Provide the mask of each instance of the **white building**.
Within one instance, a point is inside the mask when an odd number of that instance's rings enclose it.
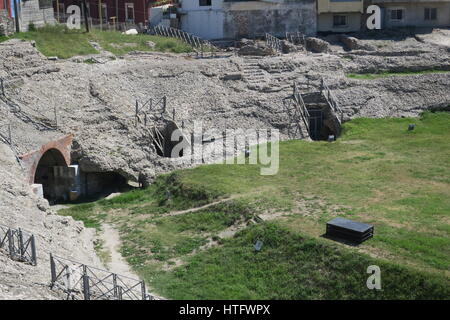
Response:
[[[56,22],[54,15],[54,11],[53,6],[51,0],[28,0],[26,1],[21,1],[18,7],[19,15],[20,31],[24,32],[28,30],[31,24],[37,27],[41,27],[47,24],[55,24]]]
[[[382,11],[382,28],[411,27],[450,27],[450,0],[372,0],[371,3],[380,6]]]
[[[181,17],[181,29],[185,31],[205,39],[231,39],[243,37],[263,36],[266,32],[278,36],[284,36],[286,32],[301,32],[310,35],[316,33],[317,25],[316,3],[315,0],[259,0],[251,1],[229,0],[180,0],[181,7],[178,11]]]

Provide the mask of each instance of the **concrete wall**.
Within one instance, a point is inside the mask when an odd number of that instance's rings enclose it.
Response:
[[[186,15],[181,16],[181,29],[187,32],[195,35],[201,38],[206,39],[220,39],[224,37],[224,33],[223,29],[224,25],[224,12],[220,10],[200,10],[196,11],[191,11]]]
[[[19,7],[20,13],[19,11],[20,21],[20,30],[23,32],[28,31],[28,28],[31,23],[37,27],[41,27],[47,24],[54,24],[56,21],[54,15],[53,6],[45,9],[39,9],[39,0],[28,0],[26,1],[21,1]]]
[[[382,8],[383,22],[382,28],[409,27],[409,26],[424,27],[446,27],[450,26],[450,2],[444,2],[442,1],[438,2],[426,1],[428,2],[416,1],[412,2],[378,3],[378,1],[372,1]],[[437,8],[437,20],[424,20],[424,8]],[[390,9],[403,9],[403,19],[400,21],[390,20]]]
[[[199,0],[183,0],[179,11],[181,14],[181,28],[185,31],[206,39],[216,39],[248,37],[259,36],[263,35],[267,32],[277,36],[284,36],[286,32],[292,32],[299,31],[311,35],[316,33],[317,26],[316,9],[315,0],[277,0],[255,1],[224,2],[223,0],[212,0],[211,6],[199,6]]]
[[[149,25],[151,26],[155,26],[161,23],[163,19],[163,14],[166,9],[170,6],[168,5],[163,5],[165,6],[161,6],[149,8]]]
[[[356,32],[360,30],[361,26],[361,22],[362,14],[353,12],[351,13],[323,13],[318,16],[318,26],[317,28],[319,32]],[[333,16],[336,14],[343,15],[347,16],[347,26],[339,27],[333,27]]]
[[[344,12],[358,12],[363,13],[363,0],[317,0],[318,14],[322,13],[337,12],[341,13]]]
[[[284,37],[286,32],[294,32],[299,31],[308,35],[314,35],[317,30],[317,17],[316,4],[314,0],[305,0],[301,1],[278,3],[270,3],[258,1],[254,2],[230,2],[224,3],[225,16],[224,29],[224,38],[233,38],[248,37],[264,35],[266,32],[279,37]]]

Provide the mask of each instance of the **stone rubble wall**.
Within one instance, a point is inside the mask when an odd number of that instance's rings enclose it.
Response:
[[[9,17],[6,10],[0,10],[0,36],[9,36],[15,32],[15,28],[14,19],[13,19]]]

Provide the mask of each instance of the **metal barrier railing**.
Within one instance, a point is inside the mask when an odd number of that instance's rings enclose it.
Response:
[[[147,125],[148,117],[152,114],[158,113],[160,115],[160,119],[167,111],[167,98],[168,97],[164,96],[159,99],[155,99],[151,98],[147,100],[147,101],[143,103],[136,99],[135,110],[135,126],[139,122],[141,122],[141,114],[144,118],[143,121],[145,125]]]
[[[304,123],[306,128],[307,128],[308,133],[310,133],[310,127],[309,125],[310,115],[306,107],[306,105],[303,99],[298,87],[296,83],[294,81],[293,97],[298,107],[297,111],[299,115]]]
[[[322,94],[325,98],[332,111],[334,112],[335,116],[339,123],[340,125],[342,122],[343,116],[343,112],[338,103],[336,98],[332,92],[329,88],[324,79],[322,77],[321,82],[321,92]]]
[[[286,40],[290,42],[295,45],[299,45],[303,46],[303,50],[306,51],[307,51],[307,45],[306,38],[304,34],[300,32],[286,32]]]
[[[213,44],[208,41],[179,29],[158,25],[159,26],[150,27],[147,33],[160,36],[176,38],[184,42],[194,48],[198,54],[199,52],[196,50],[199,50],[202,55],[206,52],[210,52],[213,56],[218,50]]]
[[[36,252],[35,239],[34,235],[24,231],[20,229],[13,229],[7,226],[0,225],[0,250],[3,250],[9,255],[11,259],[22,262],[28,263],[32,265],[37,265],[37,257]]]
[[[304,136],[302,132],[302,123],[303,123],[308,134],[311,135],[310,128],[310,115],[299,89],[295,81],[293,87],[293,92],[292,96],[286,97],[288,98],[283,99],[283,105],[287,114],[289,119],[294,121],[296,130],[298,135],[302,137]],[[289,132],[289,136],[293,138],[295,137],[295,131],[293,135]],[[288,107],[293,104],[293,107]]]
[[[147,294],[144,281],[134,279],[80,263],[67,259],[60,258],[50,254],[51,280],[51,289],[55,288],[61,290],[67,294],[67,299],[78,300],[152,300],[155,298]]]
[[[281,40],[274,36],[268,33],[265,33],[265,37],[266,43],[269,47],[278,52],[282,52],[282,44]]]

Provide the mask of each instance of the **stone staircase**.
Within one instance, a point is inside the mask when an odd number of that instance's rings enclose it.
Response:
[[[245,57],[243,62],[242,67],[243,76],[244,78],[250,86],[254,86],[261,87],[268,84],[268,80],[269,75],[259,67],[259,62],[261,58],[259,57]]]
[[[283,102],[284,109],[286,113],[287,117],[287,126],[288,135],[290,139],[310,139],[310,138],[307,126],[303,122],[300,117],[295,113],[297,113],[297,109],[295,105],[295,101],[292,99],[285,99]]]

